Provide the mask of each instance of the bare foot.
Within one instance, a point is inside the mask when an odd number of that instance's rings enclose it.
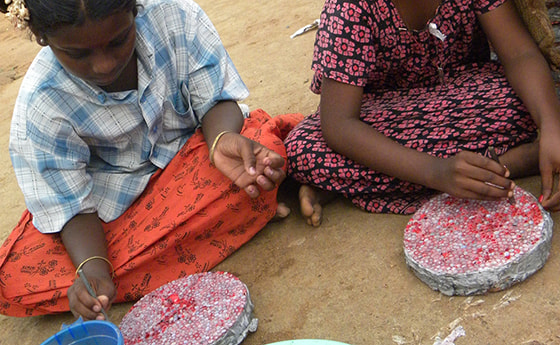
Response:
[[[317,227],[321,225],[322,219],[322,206],[332,200],[336,194],[315,188],[308,185],[301,185],[299,192],[299,196],[301,212],[308,224]]]
[[[291,212],[291,210],[285,203],[281,202],[279,202],[277,208],[276,213],[270,221],[271,222],[279,221],[286,218]]]
[[[533,142],[521,145],[510,150],[500,156],[500,162],[506,166],[510,172],[510,178],[516,178],[537,175],[539,174],[539,143],[537,139]]]

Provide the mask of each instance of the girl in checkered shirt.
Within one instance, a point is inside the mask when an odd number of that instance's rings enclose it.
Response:
[[[0,313],[13,316],[36,315],[70,310],[86,319],[103,319],[101,308],[108,309],[113,302],[133,301],[165,283],[189,274],[209,270],[250,239],[274,217],[285,217],[290,210],[276,201],[277,188],[285,176],[285,150],[282,139],[302,115],[270,116],[261,110],[245,114],[237,104],[248,92],[206,14],[191,0],[65,0],[56,1],[12,0],[2,8],[19,27],[28,27],[42,48],[25,75],[15,106],[10,137],[10,153],[18,182],[24,194],[27,207],[19,223],[0,249]],[[78,268],[84,271],[99,298],[91,298],[77,275]]]

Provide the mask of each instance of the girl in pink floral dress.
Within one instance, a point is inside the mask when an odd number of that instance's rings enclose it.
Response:
[[[319,109],[299,124],[286,140],[289,162],[289,174],[302,184],[300,195],[302,212],[312,226],[320,225],[324,196],[330,192],[342,194],[358,206],[370,212],[410,214],[437,191],[460,197],[490,200],[504,199],[513,194],[514,178],[540,172],[542,177],[542,205],[550,210],[560,209],[560,194],[553,186],[554,177],[560,169],[560,107],[548,65],[521,21],[512,0],[326,0],[316,40],[313,63],[315,73],[311,90],[322,95]],[[500,158],[500,164],[488,158],[488,146],[494,146]],[[491,61],[489,41],[501,62]]]

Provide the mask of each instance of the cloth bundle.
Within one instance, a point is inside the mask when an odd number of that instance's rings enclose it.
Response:
[[[556,1],[540,0],[514,0],[517,9],[531,34],[545,57],[554,71],[560,71],[560,50],[556,45],[556,38],[551,21],[549,13],[549,7],[559,6]]]

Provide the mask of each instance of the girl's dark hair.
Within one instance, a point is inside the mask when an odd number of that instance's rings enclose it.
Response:
[[[44,37],[60,28],[67,25],[78,26],[84,23],[86,19],[98,20],[103,19],[119,11],[131,11],[136,15],[137,11],[136,4],[136,0],[30,0],[25,0],[26,7],[28,8],[30,18],[28,22],[29,29],[38,37]],[[3,0],[0,0],[0,12],[6,13],[8,5],[5,4]]]

